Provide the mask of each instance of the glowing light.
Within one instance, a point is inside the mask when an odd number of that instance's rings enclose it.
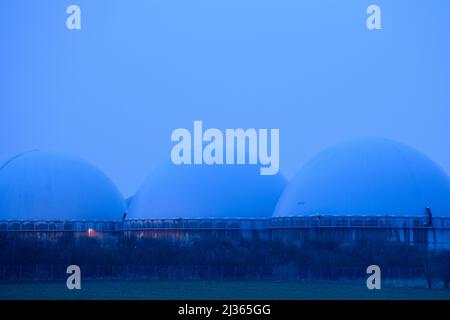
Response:
[[[91,228],[90,227],[87,231],[89,237],[93,236],[95,232],[95,230]]]

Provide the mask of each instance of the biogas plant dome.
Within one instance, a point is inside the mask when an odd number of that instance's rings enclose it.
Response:
[[[149,176],[131,202],[128,212],[129,219],[176,218],[266,218],[272,215],[278,200],[286,184],[285,178],[280,174],[269,176],[260,175],[259,167],[252,165],[174,165],[169,163],[162,166]]]
[[[90,164],[76,157],[52,152],[34,150],[16,156],[0,165],[0,220],[120,220],[125,210],[125,204],[121,195],[113,183],[100,171]]]
[[[325,150],[306,164],[289,184],[280,199],[275,212],[274,216],[329,215],[364,215],[371,216],[375,215],[386,216],[392,215],[413,216],[424,216],[425,207],[429,207],[433,216],[450,216],[450,180],[447,174],[435,163],[429,158],[420,152],[410,147],[390,140],[379,138],[365,138],[339,144]]]

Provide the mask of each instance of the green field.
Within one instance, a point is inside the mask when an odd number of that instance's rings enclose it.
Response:
[[[254,299],[258,300],[271,299],[287,299],[291,300],[302,299],[445,299],[450,300],[450,290],[440,289],[430,289],[418,287],[386,287],[379,290],[367,290],[365,283],[319,282],[282,282],[260,281],[171,281],[145,282],[95,281],[87,282],[82,283],[82,289],[70,291],[66,287],[64,282],[38,283],[0,284],[0,300],[11,299],[159,299],[163,300],[172,299]]]

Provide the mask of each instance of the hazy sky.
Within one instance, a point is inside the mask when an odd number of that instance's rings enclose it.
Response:
[[[191,129],[194,120],[202,120],[205,127],[221,128],[280,128],[280,170],[290,179],[304,162],[325,147],[340,141],[362,136],[382,136],[408,144],[424,152],[450,173],[450,152],[448,141],[450,134],[450,2],[446,0],[371,1],[297,0],[135,0],[129,1],[43,0],[37,1],[1,0],[0,5],[0,160],[26,150],[38,148],[69,152],[90,161],[111,177],[126,197],[133,194],[146,176],[160,162],[170,160],[171,130],[183,127]],[[383,30],[369,31],[366,27],[366,7],[373,2],[381,6]],[[82,9],[82,31],[69,31],[66,27],[66,7],[74,2]]]

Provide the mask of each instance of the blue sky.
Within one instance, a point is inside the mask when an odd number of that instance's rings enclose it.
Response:
[[[450,150],[448,146],[450,110],[450,3],[446,0],[372,1],[292,0],[204,0],[62,1],[1,0],[0,8],[0,160],[23,151],[37,148],[63,151],[80,156],[96,165],[113,179],[126,197],[133,194],[147,175],[158,163],[170,160],[171,132],[178,127],[192,128],[193,120],[202,120],[206,128],[280,128],[280,170],[289,178],[311,157],[324,148],[340,141],[363,136],[382,136],[408,144],[424,152],[450,173]],[[65,26],[67,5],[78,4],[82,11],[82,31],[68,31]],[[369,31],[366,27],[366,7],[374,3],[381,6],[383,30]]]

